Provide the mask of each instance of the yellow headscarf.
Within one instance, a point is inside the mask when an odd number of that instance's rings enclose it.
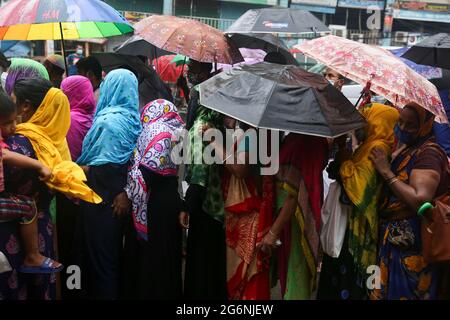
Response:
[[[38,160],[51,169],[53,173],[53,177],[46,183],[49,188],[60,192],[68,196],[97,204],[102,202],[102,199],[84,183],[86,177],[83,171],[78,165],[71,161],[70,153],[66,139],[66,135],[70,127],[70,108],[68,99],[61,90],[52,87],[46,95],[42,103],[28,122],[17,125],[16,133],[24,136],[29,139],[37,156]]]
[[[376,255],[378,235],[378,211],[377,206],[381,191],[383,182],[377,173],[375,168],[372,162],[369,158],[374,148],[380,148],[390,156],[395,142],[394,129],[399,117],[398,111],[392,107],[375,103],[366,106],[360,111],[367,121],[366,132],[366,139],[362,145],[358,148],[352,158],[341,165],[340,174],[345,192],[355,207],[349,218],[349,235],[348,242],[349,250],[352,254],[356,265],[360,272],[364,275],[368,266],[376,263]]]
[[[380,148],[390,156],[395,141],[394,128],[399,118],[399,112],[394,108],[376,102],[366,106],[360,111],[367,121],[366,132],[366,139],[362,145],[358,148],[352,158],[342,164],[340,171],[346,193],[354,204],[360,203],[362,190],[366,188],[368,181],[375,172],[375,169],[369,157],[373,149],[377,147]]]

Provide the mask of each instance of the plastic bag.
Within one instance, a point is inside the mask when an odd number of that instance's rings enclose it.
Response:
[[[339,200],[342,189],[341,185],[336,181],[331,183],[328,194],[323,205],[321,214],[322,226],[320,234],[320,238],[323,250],[326,254],[334,258],[338,258],[343,244],[347,226],[348,224],[348,217],[351,212],[352,208],[350,205],[345,205]]]

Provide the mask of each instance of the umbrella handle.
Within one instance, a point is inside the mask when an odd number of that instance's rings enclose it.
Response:
[[[68,72],[68,68],[67,63],[65,52],[66,52],[65,47],[63,32],[62,23],[60,22],[59,24],[60,28],[60,32],[62,44],[62,54],[64,61],[66,74],[67,78],[69,76]]]
[[[357,108],[359,104],[359,103],[364,95],[365,94],[363,90],[360,96],[355,104],[356,109]]]

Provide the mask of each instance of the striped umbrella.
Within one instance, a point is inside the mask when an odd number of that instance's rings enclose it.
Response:
[[[64,39],[72,40],[76,39],[93,38],[105,38],[129,33],[134,30],[129,23],[114,9],[102,1],[96,0],[11,0],[0,8],[0,40],[62,40],[64,49]]]

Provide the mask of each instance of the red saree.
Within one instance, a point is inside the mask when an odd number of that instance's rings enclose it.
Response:
[[[232,300],[270,300],[269,271],[270,267],[268,256],[255,248],[262,241],[263,237],[268,231],[272,223],[272,217],[274,206],[274,182],[272,176],[262,176],[262,194],[258,195],[254,178],[238,179],[225,170],[223,181],[223,191],[225,203],[226,217],[227,273],[228,297]]]

